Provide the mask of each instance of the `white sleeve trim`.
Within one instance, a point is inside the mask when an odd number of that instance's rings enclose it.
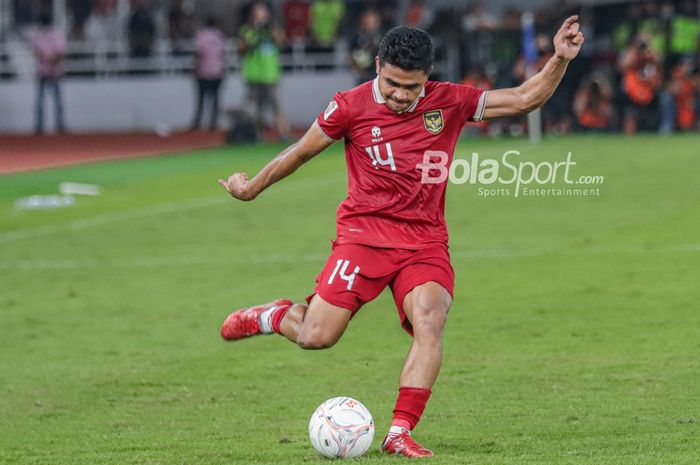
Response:
[[[486,104],[485,105],[487,95],[490,91],[484,91],[480,96],[476,110],[472,118],[473,121],[477,122],[481,122],[483,118],[484,113]]]
[[[315,126],[318,130],[322,136],[323,138],[332,143],[336,142],[338,140],[333,139],[326,134],[319,125],[317,120],[315,120],[314,123]]]

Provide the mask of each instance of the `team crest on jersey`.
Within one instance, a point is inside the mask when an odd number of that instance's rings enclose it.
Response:
[[[434,110],[432,111],[428,111],[423,113],[424,125],[427,131],[431,133],[436,134],[440,133],[443,129],[444,125],[442,110]]]
[[[328,119],[331,115],[338,107],[338,105],[335,100],[332,100],[324,112],[324,121]]]

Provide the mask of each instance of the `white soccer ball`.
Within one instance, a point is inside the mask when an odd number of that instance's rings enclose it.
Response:
[[[309,424],[309,436],[314,449],[324,456],[331,458],[356,458],[365,453],[371,445],[374,435],[374,425],[372,416],[368,409],[357,400],[347,397],[335,397],[324,402],[314,411]]]

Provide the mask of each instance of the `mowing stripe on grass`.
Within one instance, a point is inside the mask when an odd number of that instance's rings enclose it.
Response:
[[[182,256],[143,258],[132,260],[108,262],[102,261],[84,261],[67,259],[63,260],[36,260],[0,261],[0,270],[21,270],[25,271],[44,270],[65,270],[95,268],[138,268],[183,266],[220,265],[279,264],[321,262],[327,259],[328,254],[290,254],[288,255],[261,255],[219,259],[211,257]],[[552,249],[526,250],[518,251],[493,249],[489,250],[466,250],[451,253],[451,258],[456,260],[480,258],[517,258],[536,257],[554,253],[565,255],[583,256],[599,254],[639,254],[700,252],[700,244],[686,244],[654,249],[638,248],[594,249],[583,251],[563,252]]]

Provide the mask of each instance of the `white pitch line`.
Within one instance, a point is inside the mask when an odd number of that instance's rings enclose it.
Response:
[[[213,206],[233,201],[224,191],[221,195],[180,202],[167,203],[145,208],[134,209],[113,213],[107,213],[59,224],[18,230],[0,233],[0,244],[40,237],[98,226],[120,221],[136,219]],[[286,192],[309,188],[321,185],[335,184],[346,177],[333,176],[311,182],[305,180],[280,186],[275,192]]]
[[[99,226],[115,222],[159,215],[181,211],[206,207],[226,202],[227,198],[218,196],[198,199],[185,202],[177,202],[158,205],[154,207],[124,211],[122,212],[101,214],[91,217],[76,220],[61,224],[45,226],[36,228],[16,230],[0,234],[0,244],[21,240],[30,239],[70,231],[83,229],[95,226]]]

